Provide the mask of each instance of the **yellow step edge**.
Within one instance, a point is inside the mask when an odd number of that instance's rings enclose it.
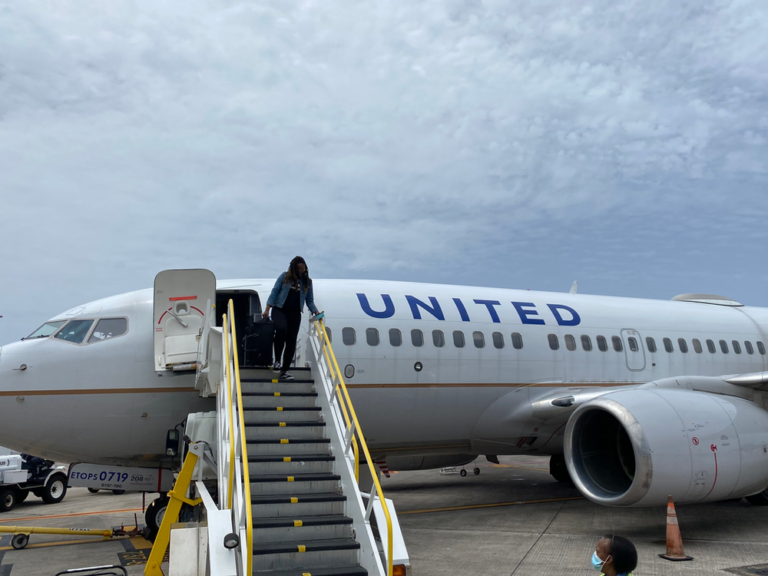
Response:
[[[306,552],[306,546],[304,545],[298,545],[297,548],[298,548],[298,552],[302,553]]]
[[[296,497],[291,497],[290,500],[291,503],[294,504],[299,502],[299,499]]]
[[[294,527],[302,527],[303,525],[303,521],[301,520],[294,520]]]
[[[283,460],[283,462],[291,462],[291,457],[284,457]]]
[[[286,422],[279,422],[279,426],[282,427],[286,427]]]
[[[273,379],[272,378],[271,383],[277,383],[280,381],[277,379]]]
[[[276,410],[279,411],[283,411],[283,407],[276,407]]]
[[[294,481],[294,477],[290,476],[288,476],[287,479],[288,482],[292,482]]]
[[[288,439],[280,439],[280,444],[287,444],[291,441]]]
[[[280,397],[281,395],[281,393],[279,392],[275,392],[274,395],[276,397]]]

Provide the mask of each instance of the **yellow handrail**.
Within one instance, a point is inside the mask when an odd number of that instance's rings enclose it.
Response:
[[[225,329],[224,335],[226,370],[226,381],[228,397],[229,413],[229,419],[230,423],[234,422],[233,406],[232,402],[231,383],[231,372],[229,358],[229,340],[228,333]],[[230,457],[229,466],[228,489],[228,509],[232,509],[235,455],[235,442],[230,430]],[[223,316],[222,326],[228,327],[228,317],[226,313]]]
[[[247,519],[246,532],[247,576],[251,576],[252,572],[253,552],[253,526],[250,481],[248,462],[242,394],[239,367],[239,357],[237,343],[236,330],[234,320],[233,300],[230,299],[228,306],[230,314],[230,319],[233,342],[233,351],[235,371],[235,379],[237,390],[239,425],[241,437],[241,460],[243,467],[246,519]]]
[[[391,518],[375,468],[362,431],[334,353],[322,319],[316,321],[316,325],[325,349],[329,351],[332,362],[331,372],[335,371],[338,378],[338,383],[334,389],[335,395],[339,394],[337,388],[341,388],[353,422],[368,465],[370,470],[373,481],[387,521],[388,550],[387,561],[387,576],[393,576],[393,531]],[[359,455],[355,449],[356,463],[356,470],[358,466]],[[344,406],[340,396],[340,406]],[[373,499],[373,493],[368,497]],[[328,351],[325,356],[328,358]]]

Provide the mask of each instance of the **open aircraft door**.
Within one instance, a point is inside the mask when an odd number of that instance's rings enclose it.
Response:
[[[165,270],[156,275],[154,286],[154,311],[153,315],[154,337],[154,359],[156,371],[178,370],[195,370],[198,359],[198,344],[205,321],[205,317],[216,300],[216,279],[211,271],[204,269],[183,269],[181,270]]]

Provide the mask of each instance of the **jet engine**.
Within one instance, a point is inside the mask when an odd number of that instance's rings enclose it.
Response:
[[[652,506],[665,504],[670,494],[677,503],[713,501],[749,496],[763,491],[768,485],[768,412],[749,401],[734,397],[686,390],[651,389],[634,389],[609,393],[587,402],[574,411],[566,427],[564,448],[567,468],[575,484],[585,496],[596,503],[612,506]]]

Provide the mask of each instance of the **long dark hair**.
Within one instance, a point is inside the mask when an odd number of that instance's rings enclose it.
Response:
[[[312,282],[312,281],[308,273],[308,268],[304,259],[300,256],[296,256],[291,261],[283,282],[290,284],[299,284],[305,292],[307,291]],[[304,276],[299,273],[298,266],[300,264],[304,264],[306,272]]]

